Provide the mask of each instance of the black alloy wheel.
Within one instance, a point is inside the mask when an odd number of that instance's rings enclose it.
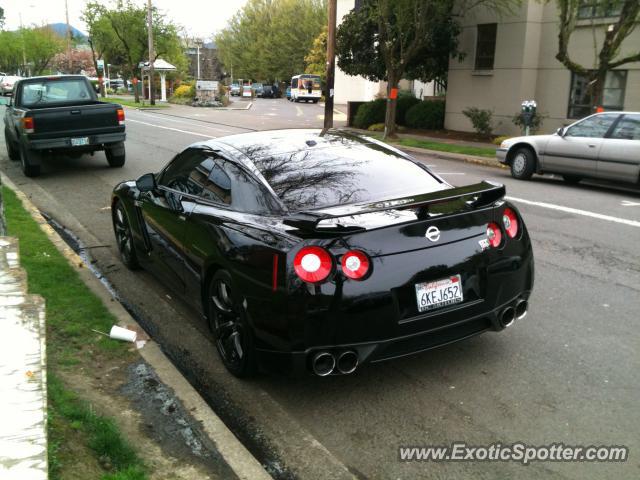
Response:
[[[253,348],[252,333],[246,319],[246,315],[241,296],[234,290],[231,276],[226,270],[219,270],[214,275],[209,285],[208,294],[208,313],[209,323],[214,336],[218,352],[226,368],[234,375],[241,378],[253,376],[257,370]]]
[[[117,202],[114,207],[113,216],[113,226],[118,248],[123,262],[127,268],[134,270],[138,269],[139,265],[133,241],[133,237],[126,213],[120,202]]]

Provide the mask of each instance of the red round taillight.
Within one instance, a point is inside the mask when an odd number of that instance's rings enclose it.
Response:
[[[499,247],[502,241],[502,233],[499,226],[495,223],[490,223],[487,227],[487,237],[489,241],[491,247],[495,248]]]
[[[299,278],[306,282],[313,283],[323,282],[330,274],[333,266],[333,260],[330,254],[324,248],[313,246],[308,246],[301,249],[294,257],[294,269]]]
[[[341,261],[342,271],[349,279],[359,280],[363,279],[369,271],[370,266],[370,262],[367,256],[363,251],[353,250],[343,254]]]
[[[517,236],[519,226],[517,217],[514,211],[510,208],[506,208],[503,213],[503,218],[502,216],[504,227],[508,237],[513,238]]]

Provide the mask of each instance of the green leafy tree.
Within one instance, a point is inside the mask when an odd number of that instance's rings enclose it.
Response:
[[[34,75],[39,75],[43,73],[47,70],[56,54],[62,52],[64,48],[64,40],[50,28],[46,27],[36,27],[34,28],[21,29],[20,33],[24,47],[27,61],[31,66],[31,73]]]
[[[233,71],[234,78],[241,78],[267,81],[288,79],[294,74],[303,73],[305,66],[305,56],[311,50],[314,40],[318,36],[326,22],[326,0],[249,0],[245,5],[229,22],[227,26],[215,37],[221,60],[228,72]]]
[[[109,62],[113,64],[119,63],[124,75],[133,76],[139,74],[139,63],[148,60],[148,41],[147,12],[146,7],[128,0],[117,2],[111,9],[97,2],[88,2],[83,12],[83,17],[88,27],[92,46],[96,59],[106,57]],[[160,57],[175,65],[179,70],[185,70],[187,61],[182,48],[177,26],[154,8],[152,12],[155,53],[154,61]],[[139,91],[135,88],[135,101],[139,103]]]
[[[611,70],[626,64],[640,61],[640,45],[633,45],[630,51],[623,52],[623,43],[631,34],[640,22],[640,2],[636,0],[618,0],[614,2],[607,0],[599,0],[585,5],[585,1],[577,0],[557,0],[560,17],[560,25],[558,37],[558,51],[556,57],[567,69],[576,74],[586,77],[590,85],[592,106],[602,105],[602,94],[607,72]],[[591,22],[591,26],[594,32],[594,40],[596,61],[590,67],[579,63],[572,57],[569,51],[569,43],[578,23],[580,10],[586,8],[595,8],[594,17],[612,16],[609,11],[613,6],[620,10],[616,20],[604,22]],[[596,39],[598,31],[604,35],[598,51]]]
[[[22,38],[19,32],[7,31],[0,31],[0,70],[12,73],[18,71],[21,67],[23,59],[22,52]]]
[[[393,136],[395,132],[396,99],[392,98],[391,89],[397,89],[400,79],[418,79],[426,82],[446,77],[450,58],[463,55],[458,49],[458,35],[461,29],[460,22],[461,14],[471,8],[482,6],[499,11],[508,10],[520,0],[363,0],[360,7],[347,14],[338,28],[336,49],[339,67],[348,75],[361,75],[373,81],[387,81],[387,106],[385,120],[385,137]]]
[[[305,73],[309,73],[319,75],[324,78],[326,74],[327,44],[327,26],[325,26],[318,36],[315,39],[311,49],[305,58]]]

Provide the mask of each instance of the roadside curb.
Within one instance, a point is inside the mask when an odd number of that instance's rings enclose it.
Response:
[[[144,347],[138,351],[142,358],[153,367],[161,381],[173,390],[191,416],[201,425],[203,433],[207,435],[225,461],[238,477],[243,480],[266,480],[272,478],[263,467],[240,442],[164,354],[157,343],[150,340]],[[89,269],[82,258],[74,252],[53,228],[29,199],[3,172],[2,183],[12,190],[32,217],[39,225],[41,229],[79,275],[81,279],[90,290],[100,298],[104,305],[115,317],[121,325],[142,328],[94,275]]]
[[[406,146],[395,144],[389,144],[397,148],[407,152],[427,154],[436,158],[459,161],[497,168],[503,169],[507,169],[509,168],[496,160],[484,157],[453,153],[414,147]]]
[[[502,164],[494,158],[483,157],[472,155],[455,153],[410,146],[406,146],[396,143],[386,142],[380,139],[380,141],[405,152],[418,153],[429,155],[435,158],[458,161],[492,167],[495,168],[508,169],[508,167]],[[355,133],[366,136],[372,136],[370,131],[348,127],[346,129]]]

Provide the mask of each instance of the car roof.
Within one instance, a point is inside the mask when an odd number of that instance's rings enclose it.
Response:
[[[84,75],[72,75],[63,74],[61,75],[46,75],[23,78],[21,79],[27,81],[37,81],[42,80],[59,79],[67,78],[70,79],[88,79],[88,77]]]

